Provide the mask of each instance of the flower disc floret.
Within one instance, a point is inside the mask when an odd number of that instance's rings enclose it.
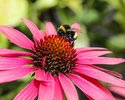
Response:
[[[44,40],[40,40],[40,42],[36,43],[35,47],[35,51],[34,51],[32,56],[33,60],[34,67],[35,66],[45,70],[45,72],[49,72],[53,75],[58,75],[59,72],[63,73],[67,73],[71,72],[73,66],[75,66],[75,63],[77,59],[76,58],[76,52],[75,50],[66,39],[57,35],[52,35],[45,37]]]

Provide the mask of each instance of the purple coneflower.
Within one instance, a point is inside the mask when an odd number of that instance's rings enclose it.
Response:
[[[125,61],[124,59],[120,58],[115,58],[103,57],[101,56],[107,54],[111,53],[111,52],[104,48],[95,48],[97,47],[89,48],[76,48],[76,49],[72,46],[70,44],[68,40],[58,35],[57,36],[57,32],[52,24],[53,23],[47,22],[46,25],[46,31],[40,30],[30,21],[26,19],[23,20],[33,35],[33,38],[34,42],[29,39],[22,33],[17,30],[7,26],[0,26],[0,32],[1,32],[13,43],[23,48],[28,50],[28,52],[20,51],[5,49],[0,48],[0,83],[4,83],[14,81],[19,79],[31,73],[33,73],[34,77],[34,80],[25,87],[14,99],[15,100],[34,100],[37,96],[39,100],[63,100],[64,98],[64,93],[66,96],[67,100],[78,100],[78,96],[77,91],[75,87],[75,85],[84,92],[84,93],[88,98],[96,100],[115,100],[115,99],[108,90],[108,89],[104,87],[101,83],[96,80],[98,80],[119,86],[125,87],[125,81],[124,81],[120,79],[121,75],[116,72],[107,70],[96,66],[98,64],[102,64],[113,65],[121,63]],[[71,25],[71,27],[80,30],[80,25],[76,23]]]

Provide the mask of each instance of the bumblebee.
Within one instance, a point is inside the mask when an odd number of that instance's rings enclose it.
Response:
[[[74,42],[77,38],[77,31],[78,33],[77,29],[71,28],[70,25],[61,25],[58,29],[57,34],[60,36],[65,38],[70,42],[71,46],[74,46]]]

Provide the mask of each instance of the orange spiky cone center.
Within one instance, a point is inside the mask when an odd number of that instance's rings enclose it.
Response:
[[[49,72],[53,75],[58,75],[60,73],[68,73],[72,71],[73,66],[75,66],[75,63],[77,59],[76,58],[76,52],[73,46],[71,46],[69,42],[64,38],[56,35],[57,36],[51,35],[53,36],[48,36],[44,38],[44,41],[42,40],[35,45],[35,50],[32,55],[33,61],[33,65],[37,67],[45,70],[45,72]]]

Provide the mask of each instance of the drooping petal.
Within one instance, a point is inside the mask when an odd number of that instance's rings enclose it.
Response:
[[[28,59],[24,58],[16,58],[4,57],[0,57],[0,70],[4,70],[9,69],[17,68],[21,66],[26,64],[30,64],[32,61]]]
[[[110,86],[109,89],[113,92],[118,94],[124,97],[125,97],[125,88],[116,86]]]
[[[114,98],[108,89],[105,87],[99,82],[97,80],[82,74],[76,73],[78,74],[83,78],[85,79],[96,86],[97,87],[101,89],[99,90],[102,90],[105,94],[109,96],[109,98]],[[91,100],[95,100],[90,97],[89,98],[93,99]],[[87,96],[88,98],[88,95]]]
[[[38,94],[39,88],[39,82],[35,80],[34,80],[26,86],[14,99],[15,100],[34,100]]]
[[[78,53],[81,52],[94,51],[102,51],[100,50],[104,51],[102,50],[108,50],[106,48],[102,48],[94,47],[88,47],[84,48],[76,48],[76,52]]]
[[[77,60],[78,65],[79,64],[105,64],[112,65],[119,64],[125,62],[125,59],[120,58],[116,58],[102,57],[84,57]]]
[[[34,71],[35,68],[33,67],[29,67],[23,66],[21,67],[12,69],[3,71],[0,71],[0,83],[4,83],[12,81],[17,80],[25,76],[33,71]]]
[[[123,78],[122,74],[118,73],[118,72],[106,69],[93,65],[88,65],[91,66],[93,68],[97,69],[109,74],[119,78]]]
[[[68,77],[74,82],[76,86],[80,88],[84,93],[91,97],[95,100],[116,100],[111,97],[110,99],[109,95],[105,94],[106,93],[99,88],[90,82],[77,75],[71,74],[67,74]]]
[[[46,31],[47,35],[57,35],[56,29],[55,28],[51,22],[46,22]]]
[[[13,57],[26,56],[31,56],[31,53],[22,51],[12,50],[8,49],[0,48],[0,56],[5,57]]]
[[[61,74],[60,73],[59,78],[60,82],[65,93],[68,100],[78,100],[78,95],[75,87],[71,81],[70,82],[70,78],[69,80],[65,75]]]
[[[125,81],[122,80],[113,76],[99,70],[98,70],[86,65],[82,65],[84,66],[76,66],[74,70],[75,71],[78,73],[80,73],[88,76],[102,81],[115,85],[123,87],[125,87]]]
[[[35,76],[36,80],[43,81],[45,79],[46,75],[45,71],[41,69],[39,69],[35,71]]]
[[[59,81],[58,77],[55,76],[54,78],[55,86],[54,95],[54,99],[52,100],[64,100],[64,96],[63,98],[64,95],[62,87]]]
[[[0,26],[0,32],[1,32],[13,43],[23,48],[27,49],[31,49],[32,51],[32,49],[34,45],[35,44],[22,33],[17,30],[10,27],[4,26]]]
[[[103,55],[113,53],[110,51],[86,51],[88,52],[83,52],[77,53],[77,57],[79,58],[90,57],[95,57],[102,56]]]
[[[41,82],[40,84],[39,91],[38,100],[53,100],[54,96],[54,87],[55,89],[54,85],[54,81],[52,76],[51,75],[51,74],[46,75],[48,76],[48,82]]]
[[[25,18],[23,18],[24,23],[25,23],[33,35],[33,37],[39,41],[39,40],[44,38],[44,35],[43,37],[44,33],[43,32],[39,30],[35,24],[29,20]]]

